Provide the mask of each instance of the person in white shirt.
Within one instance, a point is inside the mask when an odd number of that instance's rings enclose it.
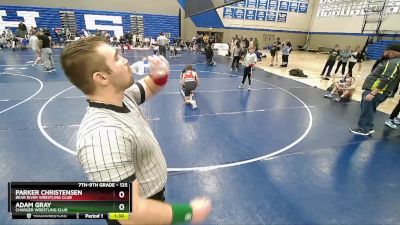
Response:
[[[250,38],[249,45],[250,46],[254,47],[255,48],[254,42],[253,38]]]
[[[279,37],[278,37],[275,43],[274,43],[276,46],[276,53],[275,51],[276,58],[275,56],[276,61],[276,65],[278,65],[278,61],[279,55],[280,52],[282,47],[283,47]]]
[[[149,37],[145,37],[144,40],[144,45],[145,47],[149,47],[150,45],[150,38]]]
[[[231,72],[234,68],[237,72],[239,69],[239,63],[241,55],[241,52],[244,50],[239,46],[241,45],[237,42],[236,41],[236,45],[232,48],[231,53],[233,57],[232,63],[231,66]]]
[[[36,31],[34,30],[31,31],[31,36],[29,40],[29,42],[30,46],[35,53],[36,55],[36,59],[33,64],[32,66],[36,66],[37,64],[41,59],[41,51],[38,44],[39,42],[39,41],[36,35]]]
[[[288,65],[289,56],[291,52],[292,48],[292,46],[290,42],[287,42],[282,45],[282,63],[281,67],[287,67]]]
[[[152,49],[154,54],[155,56],[159,50],[159,46],[157,45],[157,41],[155,39],[151,38],[150,43],[150,49]]]
[[[133,43],[133,47],[136,47],[137,43],[137,34],[135,33],[133,33],[132,39]]]
[[[7,29],[6,32],[5,36],[8,46],[8,48],[12,47],[13,43],[14,43],[13,38],[14,40],[14,35],[12,31],[9,29]]]
[[[236,45],[236,41],[235,37],[232,37],[232,40],[230,44],[230,48],[228,54],[228,56],[231,56],[232,54],[233,49]]]
[[[244,59],[242,65],[243,63],[244,69],[243,78],[241,84],[237,87],[241,89],[242,89],[246,79],[248,76],[249,84],[248,90],[251,90],[251,79],[252,69],[257,62],[257,57],[255,53],[254,52],[254,47],[250,47],[249,46],[248,51]]]
[[[138,34],[139,46],[142,47],[144,46],[144,37],[142,33],[140,33]]]

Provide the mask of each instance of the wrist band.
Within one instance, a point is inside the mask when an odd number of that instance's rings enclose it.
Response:
[[[370,95],[375,96],[371,91],[370,94]]]
[[[187,222],[191,220],[192,218],[192,209],[190,205],[186,204],[175,204],[171,205],[173,215],[172,224]]]
[[[168,74],[161,77],[157,78],[154,78],[152,75],[151,77],[154,83],[159,86],[163,86],[167,83],[168,79]]]

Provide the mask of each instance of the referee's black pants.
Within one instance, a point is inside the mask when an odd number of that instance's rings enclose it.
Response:
[[[163,55],[166,59],[166,46],[162,45],[160,45],[159,48],[160,55]]]

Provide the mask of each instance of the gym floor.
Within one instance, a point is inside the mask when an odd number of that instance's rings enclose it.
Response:
[[[204,64],[205,56],[183,52],[181,57],[169,59],[171,66],[171,78],[165,89],[157,96],[141,106],[163,150],[169,169],[166,191],[167,202],[186,202],[195,196],[206,195],[213,200],[213,212],[205,224],[400,224],[400,163],[400,131],[387,128],[383,123],[388,117],[387,113],[377,112],[375,119],[375,134],[369,137],[354,136],[348,128],[356,126],[360,110],[358,102],[338,103],[322,98],[324,90],[257,68],[253,74],[253,90],[241,89],[237,89],[244,71],[230,72],[230,58],[216,56],[217,67],[210,67]],[[36,58],[31,50],[13,52],[4,48],[0,55],[0,183],[4,190],[0,195],[0,224],[12,225],[49,224],[107,224],[103,221],[65,220],[12,220],[7,210],[7,181],[87,181],[74,152],[76,134],[87,105],[84,95],[70,84],[63,73],[59,63],[60,48],[54,50],[57,72],[45,73],[41,66],[31,67],[32,61]],[[200,76],[200,85],[195,93],[198,109],[194,110],[184,104],[179,88],[179,72],[188,64],[193,64]],[[136,51],[123,53],[130,62],[140,60],[148,51]]]

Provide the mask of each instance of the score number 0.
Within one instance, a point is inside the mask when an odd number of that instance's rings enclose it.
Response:
[[[124,191],[120,191],[118,195],[122,200],[125,196],[125,192]],[[119,204],[119,208],[122,212],[123,211],[125,206],[123,205],[125,204]]]

